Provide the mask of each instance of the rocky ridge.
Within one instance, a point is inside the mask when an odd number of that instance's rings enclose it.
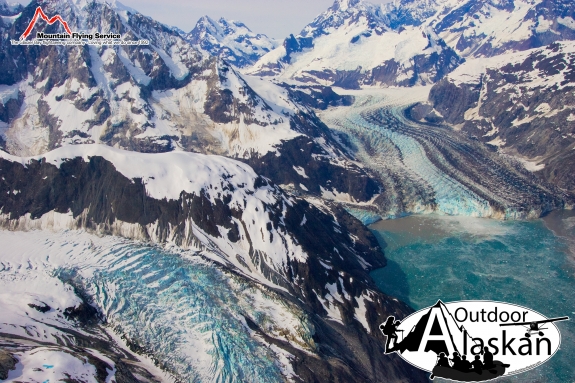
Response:
[[[388,85],[409,86],[434,83],[452,71],[467,58],[490,57],[544,46],[556,41],[575,39],[575,9],[572,2],[565,0],[544,1],[511,0],[501,1],[457,0],[402,0],[378,6],[362,0],[336,0],[333,5],[302,30],[299,35],[286,38],[282,46],[261,58],[249,72],[257,75],[278,77],[300,82],[355,88],[365,85]],[[345,58],[335,53],[342,51],[348,52]]]
[[[537,0],[533,1],[523,0],[488,1],[472,0],[439,0],[425,1],[404,0],[384,5],[385,17],[392,28],[399,28],[408,25],[429,25],[452,48],[462,57],[489,57],[513,51],[521,51],[547,45],[555,41],[575,39],[575,8],[572,2],[565,0]]]
[[[519,159],[529,171],[569,192],[575,191],[575,185],[572,175],[575,166],[573,150],[575,146],[575,119],[572,107],[575,81],[575,44],[570,41],[554,43],[545,47],[494,58],[489,61],[476,62],[470,61],[434,86],[430,92],[429,103],[445,121],[471,137]]]
[[[386,85],[409,86],[434,83],[455,68],[462,60],[428,25],[409,26],[393,29],[388,25],[383,8],[361,0],[336,0],[333,5],[302,30],[299,35],[286,38],[282,46],[262,57],[248,72],[260,76],[275,76],[283,79],[305,83],[338,86],[346,88],[358,88],[362,85]]]

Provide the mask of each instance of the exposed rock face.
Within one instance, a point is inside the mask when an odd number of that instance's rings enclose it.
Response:
[[[575,45],[571,42],[562,42],[501,59],[488,62],[484,71],[474,72],[466,64],[451,75],[434,86],[430,94],[430,103],[448,123],[459,126],[468,135],[499,148],[502,152],[518,156],[526,163],[526,167],[537,175],[569,192],[575,190],[575,181],[572,176],[575,167],[575,112],[572,107],[575,102],[575,63],[574,59]]]
[[[222,18],[216,21],[204,15],[197,23],[193,30],[182,36],[197,49],[213,56],[220,57],[233,66],[240,68],[252,65],[262,56],[277,47],[277,42],[263,34],[257,34],[253,32],[243,23]]]
[[[0,350],[0,379],[5,380],[8,378],[8,374],[10,370],[14,370],[16,366],[17,362],[17,359],[10,353],[4,350]]]
[[[291,98],[298,103],[314,109],[324,110],[331,106],[349,106],[353,103],[354,99],[352,96],[343,96],[335,93],[331,87],[319,86],[303,86],[289,85],[285,83],[281,85],[288,90]]]
[[[0,0],[0,15],[3,16],[12,16],[16,15],[21,12],[23,8],[22,4],[16,3],[9,3],[5,0]],[[4,21],[0,21],[1,24]]]
[[[4,154],[0,166],[4,178],[0,184],[0,201],[4,227],[21,228],[51,225],[48,217],[57,214],[68,214],[63,225],[72,228],[84,228],[103,234],[114,234],[206,250],[219,256],[210,259],[246,278],[268,286],[312,315],[317,326],[316,340],[318,347],[313,357],[294,348],[289,342],[272,341],[278,346],[294,354],[293,368],[304,381],[329,380],[345,382],[391,380],[425,381],[424,375],[394,358],[383,356],[383,338],[377,327],[388,314],[405,315],[409,308],[377,291],[368,273],[371,269],[384,266],[385,262],[376,239],[360,222],[338,207],[316,207],[305,201],[289,197],[263,177],[257,175],[246,165],[221,158],[181,153],[167,153],[163,159],[169,167],[158,173],[158,159],[149,155],[129,153],[91,145],[66,148],[49,153],[45,159],[24,160]],[[188,175],[177,169],[187,163]],[[178,183],[185,185],[180,193],[176,192]],[[189,164],[197,164],[198,170],[189,169]],[[130,173],[131,179],[122,173]]]
[[[362,169],[351,162],[343,160],[339,167],[330,161],[330,156],[322,146],[305,136],[283,143],[278,148],[278,153],[269,153],[262,157],[253,158],[247,161],[257,173],[273,179],[277,183],[288,186],[302,193],[322,196],[327,199],[335,199],[348,202],[364,202],[368,201],[381,192],[380,185]],[[341,173],[342,167],[346,169],[346,173]]]

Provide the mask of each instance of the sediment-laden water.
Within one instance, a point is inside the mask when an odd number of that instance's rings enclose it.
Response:
[[[542,219],[527,221],[504,221],[466,217],[453,217],[433,215],[414,216],[393,220],[380,221],[370,227],[384,247],[389,263],[387,267],[374,271],[372,275],[380,289],[407,302],[416,310],[435,304],[438,299],[447,301],[484,299],[502,301],[522,305],[533,309],[549,317],[564,316],[575,317],[575,211],[557,211]],[[570,321],[557,323],[562,335],[561,349],[549,362],[534,370],[501,381],[555,383],[575,382],[575,320]]]

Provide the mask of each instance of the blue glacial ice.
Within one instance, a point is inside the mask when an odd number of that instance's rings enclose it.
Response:
[[[142,347],[165,367],[186,381],[235,382],[274,382],[283,381],[281,370],[275,362],[275,356],[251,335],[243,316],[246,308],[241,306],[230,285],[230,277],[213,266],[197,260],[186,260],[179,256],[152,248],[118,247],[109,253],[114,257],[107,257],[103,268],[97,270],[85,282],[85,287],[108,319],[110,325],[128,340]]]
[[[434,152],[434,160],[458,176],[459,180],[446,173],[430,160],[429,155],[419,141],[410,135],[404,134],[404,128],[423,134],[430,143],[437,139],[436,132],[427,133],[425,126],[416,124],[406,119],[403,113],[406,106],[427,99],[427,88],[406,91],[395,89],[372,91],[363,91],[356,95],[356,100],[353,106],[344,108],[336,108],[323,113],[322,118],[333,131],[345,134],[352,153],[365,165],[380,176],[388,200],[380,213],[386,218],[395,218],[410,214],[433,213],[479,217],[516,218],[524,216],[524,212],[515,211],[516,196],[502,195],[495,195],[488,185],[495,178],[486,178],[485,184],[476,182],[465,174],[465,169],[457,169],[445,159],[439,151]],[[487,199],[469,188],[468,183],[506,207],[504,212],[493,207]],[[380,122],[374,123],[365,114],[379,116]],[[442,133],[445,137],[440,138],[447,141],[451,139],[448,134]],[[369,218],[356,215],[360,219],[369,222]],[[498,179],[503,185],[506,180]]]

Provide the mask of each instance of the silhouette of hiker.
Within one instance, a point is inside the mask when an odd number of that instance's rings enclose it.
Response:
[[[482,374],[484,366],[483,362],[481,362],[480,357],[479,355],[475,355],[475,359],[471,364],[474,372],[479,373],[477,374]]]
[[[453,352],[453,357],[454,358],[450,359],[453,363],[452,367],[457,370],[462,370],[462,368],[461,364],[462,360],[458,352]]]
[[[436,366],[448,367],[449,368],[451,367],[449,363],[449,361],[445,353],[441,352],[439,355],[439,358],[437,362]]]
[[[399,321],[395,321],[395,316],[390,316],[385,323],[380,325],[380,329],[383,334],[387,336],[386,349],[386,353],[392,352],[393,348],[390,348],[392,338],[394,342],[393,344],[395,348],[398,337],[396,333],[397,331],[397,327],[402,323]]]
[[[483,359],[484,367],[485,369],[489,369],[495,367],[493,361],[493,354],[490,352],[488,347],[486,345],[483,350]]]
[[[467,356],[463,354],[461,362],[461,367],[460,371],[467,372],[469,372],[472,368],[473,367],[471,363],[467,360]]]

